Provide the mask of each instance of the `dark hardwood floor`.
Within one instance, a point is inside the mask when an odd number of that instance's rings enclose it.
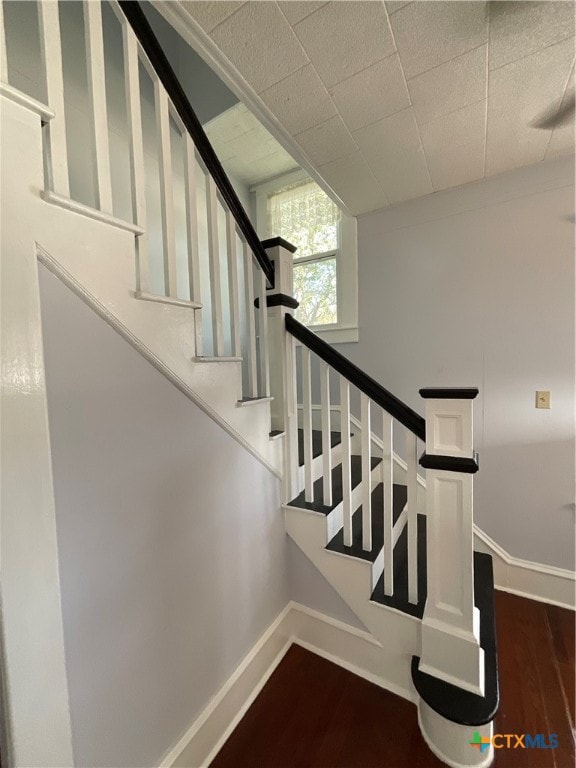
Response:
[[[419,732],[414,705],[297,646],[292,646],[240,723],[212,763],[212,768],[435,768],[443,765],[427,748]],[[557,733],[558,749],[499,749],[493,765],[497,768],[572,768],[574,764],[574,613],[497,591],[496,596],[496,617],[499,649],[501,704],[495,723],[495,733]]]

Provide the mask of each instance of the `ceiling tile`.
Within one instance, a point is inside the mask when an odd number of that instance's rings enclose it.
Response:
[[[293,32],[291,27],[275,3],[269,2],[247,2],[230,17],[217,26],[210,35],[218,47],[236,67],[253,88],[258,93],[283,79],[307,63],[307,57]]]
[[[331,88],[330,92],[339,112],[350,130],[355,130],[402,110],[411,104],[405,80],[397,53],[393,54]]]
[[[185,11],[196,20],[205,31],[209,32],[241,6],[244,2],[229,2],[225,0],[216,3],[199,0],[182,0],[181,4]]]
[[[369,158],[381,156],[389,157],[398,149],[417,147],[421,144],[412,107],[353,132],[353,136],[364,156]]]
[[[536,52],[548,46],[574,36],[575,7],[573,2],[548,0],[547,2],[506,2],[502,1],[489,3],[490,11],[490,38],[489,67],[494,69]]]
[[[322,176],[347,206],[354,215],[387,206],[389,202],[377,181],[372,174],[369,167],[358,151],[348,157],[339,159],[319,167],[319,171]]]
[[[315,2],[311,0],[288,0],[277,3],[291,25],[293,25],[309,15],[322,6],[326,4],[326,0],[322,2]]]
[[[390,19],[401,61],[408,79],[450,60],[487,42],[488,28],[486,6],[485,2],[413,2],[392,15]]]
[[[487,142],[487,174],[494,174],[542,160],[549,142],[550,130],[535,128],[533,123],[558,105],[570,73],[574,56],[573,40],[569,39],[493,71],[489,75]]]
[[[376,158],[370,158],[370,167],[385,193],[389,201],[393,204],[402,202],[413,198],[432,193],[433,189],[428,171],[424,152],[421,146],[398,148],[395,152]]]
[[[478,48],[453,59],[408,81],[408,88],[419,125],[478,101],[486,97],[487,76],[486,63],[487,45],[483,45]]]
[[[486,109],[486,99],[446,115],[420,126],[422,141],[434,190],[439,190],[469,182],[483,177],[484,171]]]
[[[575,147],[575,120],[574,109],[575,87],[575,72],[573,66],[561,106],[561,109],[566,109],[571,102],[572,110],[567,112],[567,117],[553,129],[549,144],[546,153],[546,159],[548,159],[562,155],[574,153]]]
[[[300,133],[305,130],[321,123],[336,114],[336,109],[325,87],[311,65],[307,65],[287,78],[261,93],[261,98],[282,124],[287,131],[293,134]]]
[[[357,147],[348,130],[338,115],[321,124],[296,135],[295,138],[313,163],[319,165],[347,156],[357,151]]]
[[[409,4],[409,2],[404,2],[400,0],[385,1],[385,5],[388,13],[390,15],[394,13]]]
[[[294,26],[294,30],[326,86],[331,86],[353,75],[394,52],[395,48],[384,6],[378,2],[358,2],[346,0],[328,3]]]

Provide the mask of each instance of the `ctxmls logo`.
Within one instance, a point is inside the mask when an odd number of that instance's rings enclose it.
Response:
[[[491,737],[481,737],[479,732],[474,732],[472,740],[468,743],[473,747],[479,749],[482,754],[491,745],[496,749],[506,748],[509,749],[555,749],[558,745],[558,738],[557,734],[549,734],[547,738],[544,734],[496,734]]]

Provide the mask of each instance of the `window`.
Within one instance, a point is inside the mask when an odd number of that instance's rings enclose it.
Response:
[[[268,231],[276,233],[297,247],[294,262],[294,286],[295,296],[300,303],[295,316],[302,322],[310,326],[336,324],[338,320],[337,282],[338,278],[337,259],[339,248],[339,233],[340,211],[331,199],[313,181],[305,181],[287,187],[268,195],[267,204]]]
[[[261,239],[280,236],[297,247],[294,257],[294,293],[300,304],[295,316],[326,340],[333,343],[358,341],[357,256],[356,219],[342,210],[304,170],[295,170],[275,179],[256,185],[250,189],[255,195],[256,226]]]

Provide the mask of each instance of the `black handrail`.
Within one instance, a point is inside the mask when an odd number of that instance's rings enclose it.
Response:
[[[160,45],[138,2],[131,0],[120,0],[119,4],[155,71],[167,92],[192,139],[194,144],[223,198],[235,219],[267,279],[270,287],[274,287],[274,267],[261,243],[259,238],[232,186],[169,62]]]
[[[287,331],[371,399],[422,440],[425,441],[425,419],[414,411],[337,351],[331,346],[288,313],[285,322]]]

